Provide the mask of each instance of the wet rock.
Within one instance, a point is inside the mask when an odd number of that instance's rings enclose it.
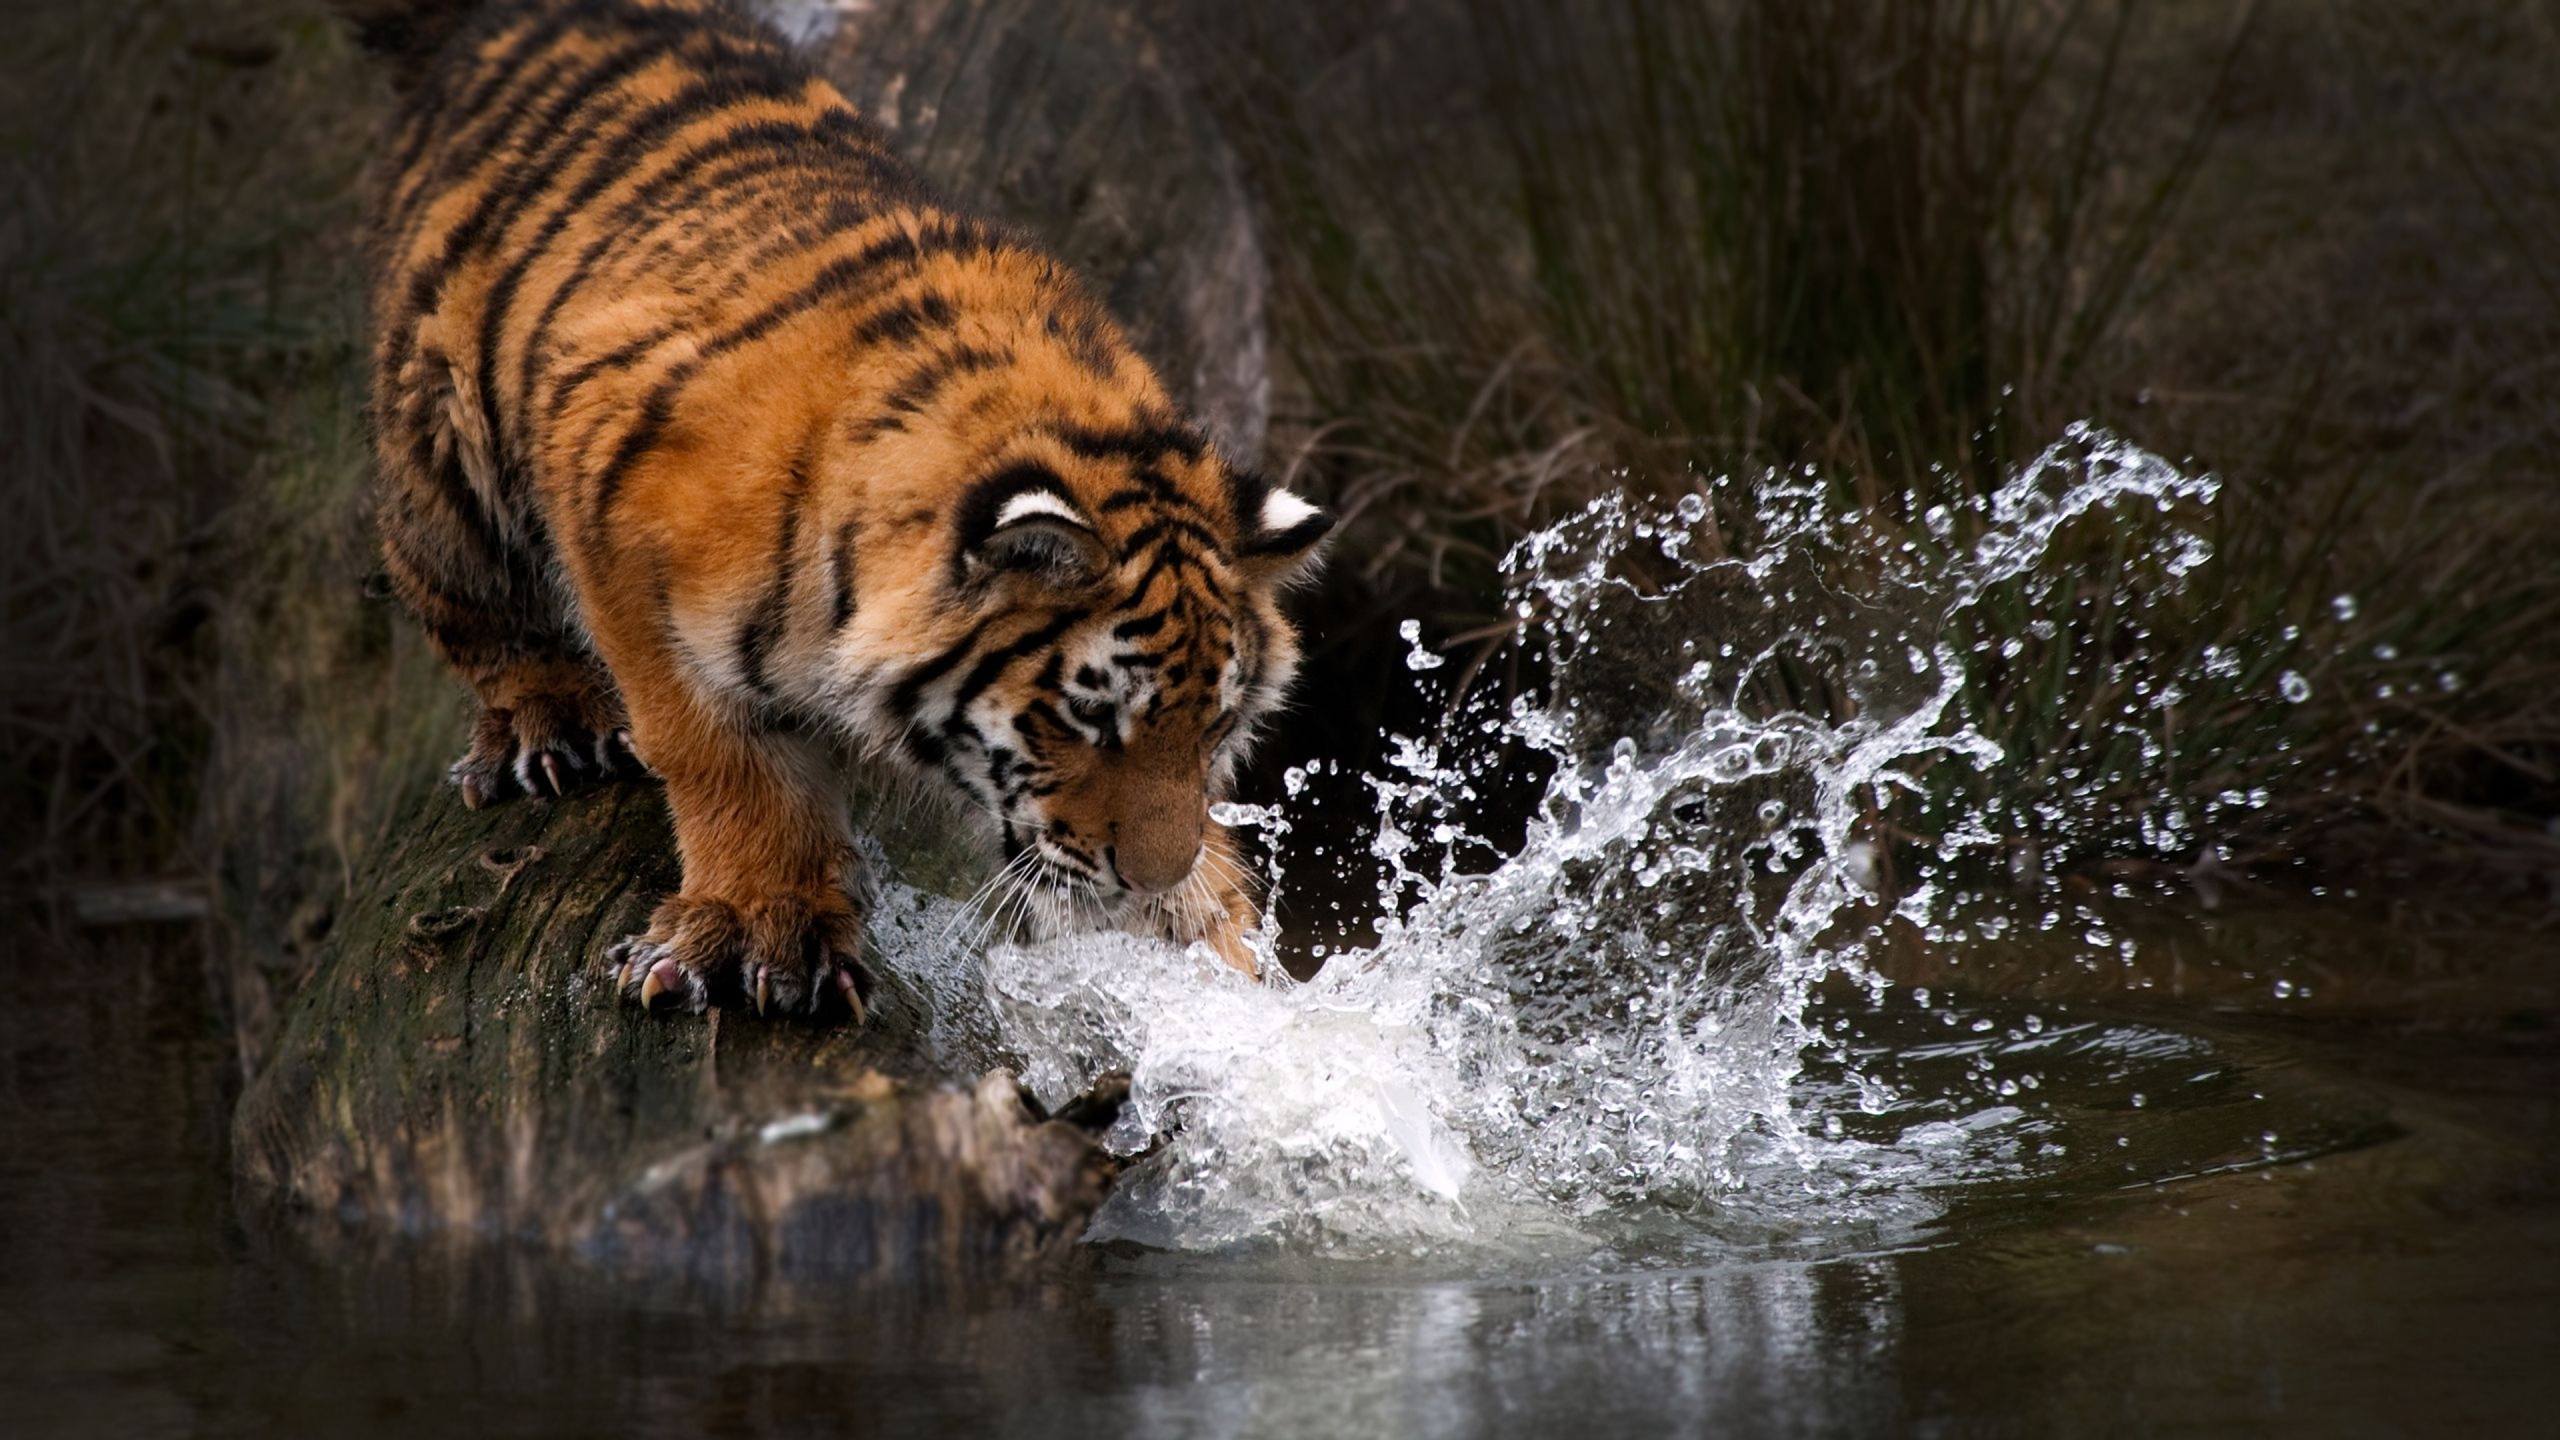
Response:
[[[1057,1121],[1035,1115],[1008,1076],[949,1073],[950,1059],[929,1052],[924,1001],[887,969],[870,1025],[859,1030],[763,1022],[745,1014],[651,1015],[620,1001],[596,970],[608,941],[637,927],[678,875],[661,799],[654,787],[627,786],[565,800],[466,810],[449,789],[420,799],[363,869],[234,1116],[234,1158],[243,1181],[333,1232],[500,1235],[726,1291],[913,1277],[969,1278],[1022,1272],[1063,1255],[1103,1197],[1113,1167],[1092,1140],[1115,1106]],[[955,886],[974,862],[954,842],[911,827],[886,827],[900,874]]]

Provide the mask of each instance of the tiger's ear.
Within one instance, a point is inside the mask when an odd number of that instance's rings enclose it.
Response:
[[[1290,490],[1275,486],[1258,476],[1240,473],[1234,480],[1234,498],[1240,533],[1237,552],[1241,567],[1256,580],[1284,584],[1309,574],[1335,524],[1334,515]]]
[[[1104,545],[1080,511],[1059,490],[1033,483],[1011,485],[1002,490],[981,488],[982,499],[963,517],[960,565],[963,580],[985,580],[1001,575],[1020,575],[1061,589],[1079,588],[1099,578],[1109,567]]]

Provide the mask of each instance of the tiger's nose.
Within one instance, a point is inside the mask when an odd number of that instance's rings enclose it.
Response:
[[[1134,826],[1115,826],[1115,839],[1107,854],[1114,874],[1124,887],[1142,894],[1159,894],[1177,887],[1191,874],[1203,846],[1204,824],[1196,815],[1187,822],[1169,817],[1155,817]]]

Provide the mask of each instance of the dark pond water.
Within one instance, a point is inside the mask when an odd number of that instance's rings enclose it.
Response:
[[[2108,979],[1967,959],[1975,1028],[1832,996],[1872,1049],[1900,1055],[1900,1085],[1961,1085],[1970,1045],[2035,1044],[2053,1055],[2024,1109],[2078,1160],[1940,1181],[1910,1224],[1736,1223],[1713,1214],[1634,1221],[1606,1259],[1335,1261],[1101,1253],[1076,1273],[993,1294],[776,1294],[723,1308],[493,1246],[323,1247],[237,1206],[222,1151],[233,1064],[199,953],[171,940],[14,941],[15,1013],[0,1037],[0,1424],[8,1435],[1381,1434],[2551,1434],[2560,1395],[2560,1034],[2553,1026],[2560,932],[2515,925],[2387,929],[2364,916],[2178,929],[2145,945],[2154,973]],[[2313,996],[2274,1000],[2270,977],[2319,976]],[[2008,1022],[2033,1005],[2033,1038]]]

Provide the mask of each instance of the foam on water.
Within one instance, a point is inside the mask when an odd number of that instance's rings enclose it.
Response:
[[[1992,1097],[1878,1126],[1896,1098],[1857,1052],[1807,1019],[1814,987],[1839,974],[1876,986],[1866,948],[1886,922],[1932,923],[1938,888],[1929,875],[1904,875],[1886,900],[1877,815],[1939,768],[1998,764],[2001,749],[1965,721],[1964,616],[1987,595],[2043,565],[2066,530],[2211,498],[2215,486],[2100,432],[2080,430],[1966,513],[1932,513],[1935,548],[1836,508],[1825,486],[1775,475],[1750,481],[1755,537],[1731,554],[1702,494],[1653,510],[1613,495],[1519,544],[1505,560],[1509,602],[1550,678],[1542,698],[1494,715],[1468,710],[1437,739],[1398,739],[1388,772],[1371,778],[1383,881],[1375,943],[1332,955],[1313,981],[1249,983],[1207,955],[1118,935],[1088,935],[967,955],[936,939],[965,931],[942,902],[897,898],[881,919],[901,936],[880,947],[932,994],[948,1048],[1003,1057],[1045,1102],[1061,1103],[1110,1070],[1131,1075],[1133,1096],[1110,1143],[1149,1156],[1130,1173],[1094,1233],[1182,1249],[1267,1241],[1352,1250],[1597,1234],[1633,1211],[1670,1206],[1772,1217],[1908,1219],[1928,1213],[1927,1186],[2017,1166],[2023,1112]],[[1521,843],[1498,847],[1471,828],[1492,785],[1543,786]],[[1939,816],[1938,861],[1999,842],[1998,815]],[[1306,803],[1294,774],[1288,803],[1221,814],[1285,848],[1290,805]],[[2149,526],[2169,584],[2206,557],[2184,529]],[[2010,587],[2001,593],[2032,608],[2062,586]],[[1418,685],[1439,659],[1415,646]]]

